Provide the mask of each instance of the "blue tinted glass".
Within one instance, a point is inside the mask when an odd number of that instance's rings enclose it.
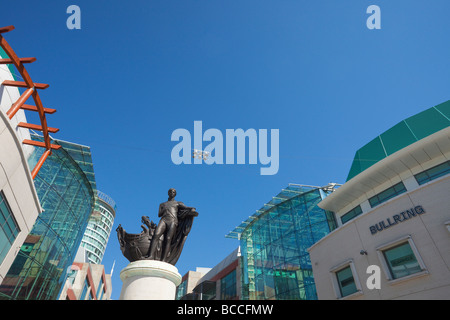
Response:
[[[236,270],[233,270],[233,271],[221,279],[221,299],[224,300],[230,300],[236,297],[237,296],[236,287]]]
[[[0,264],[2,263],[8,252],[11,247],[11,244],[8,239],[6,235],[0,227]]]
[[[15,300],[56,300],[60,290],[65,281],[66,270],[71,266],[82,237],[94,203],[94,195],[91,183],[87,180],[86,176],[77,164],[63,148],[52,152],[40,170],[34,181],[39,200],[44,210],[38,217],[26,240],[0,286],[0,294]],[[36,148],[29,159],[29,164],[32,168],[43,153],[44,148]],[[39,140],[41,138],[33,136],[33,139]],[[14,234],[13,228],[10,233]]]
[[[99,297],[103,291],[103,277],[101,277],[100,280],[100,282],[98,286],[97,293],[96,292],[97,297]]]
[[[333,215],[317,206],[322,199],[321,192],[317,189],[309,189],[302,193],[298,192],[282,202],[278,201],[276,206],[265,205],[262,210],[258,211],[259,215],[241,234],[240,238],[242,259],[241,269],[242,275],[242,299],[249,299],[253,300],[262,299],[287,299],[292,300],[296,299],[313,300],[317,298],[311,263],[307,249],[313,244],[335,228],[336,223]]]
[[[375,196],[369,199],[369,202],[372,208],[390,199],[407,191],[403,183],[401,182],[381,192]]]
[[[15,239],[19,232],[18,226],[13,216],[12,212],[2,191],[0,191],[0,264],[2,263],[13,243]]]
[[[362,214],[362,210],[360,206],[358,206],[356,207],[345,214],[341,217],[342,224],[343,223],[345,223],[359,215]]]
[[[89,284],[88,284],[87,280],[85,280],[82,292],[80,296],[79,300],[85,300],[86,298],[87,293],[89,288]]]
[[[439,165],[424,171],[416,175],[415,176],[415,177],[420,186],[421,185],[428,182],[450,173],[450,160]]]

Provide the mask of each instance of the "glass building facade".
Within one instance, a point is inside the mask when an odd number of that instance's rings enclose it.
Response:
[[[237,295],[236,274],[236,270],[234,270],[228,274],[221,279],[220,282],[220,299],[223,300],[232,300],[237,298],[238,294]]]
[[[88,262],[94,264],[101,264],[113,225],[116,211],[116,205],[113,199],[104,193],[97,190],[95,205],[95,207],[91,215],[84,235],[80,245],[86,249]]]
[[[43,211],[38,217],[31,231],[27,237],[11,267],[0,286],[0,299],[25,300],[56,300],[65,279],[66,271],[71,265],[79,246],[95,201],[94,194],[91,183],[85,173],[65,149],[61,148],[52,152],[40,170],[34,182]],[[33,168],[45,149],[36,147],[34,152],[29,159],[29,166]],[[35,140],[43,141],[40,136],[31,136]],[[53,141],[55,145],[59,141]]]
[[[4,194],[3,191],[0,191],[0,264],[2,263],[13,243],[20,231],[19,227],[16,221]]]
[[[100,264],[103,258],[112,228],[115,216],[116,209],[116,205],[114,201],[111,197],[97,189],[94,171],[91,151],[89,147],[65,141],[57,140],[69,154],[71,157],[79,166],[85,174],[90,183],[95,196],[94,210],[90,216],[85,233],[82,239],[81,246],[86,249],[87,257],[89,263]]]
[[[317,297],[310,258],[307,249],[324,236],[337,227],[336,221],[333,213],[320,208],[316,205],[334,190],[335,185],[324,187],[316,187],[291,184],[262,208],[227,235],[227,237],[240,239],[241,253],[241,285],[242,291],[241,296],[243,300],[316,300]]]

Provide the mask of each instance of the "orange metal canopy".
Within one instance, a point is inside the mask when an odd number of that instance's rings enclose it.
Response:
[[[1,85],[19,87],[25,89],[19,98],[6,113],[10,120],[20,109],[37,112],[41,121],[40,125],[24,123],[24,122],[19,123],[18,126],[35,130],[42,131],[45,142],[41,142],[25,139],[23,143],[38,147],[42,147],[46,149],[34,168],[31,173],[33,179],[34,179],[45,161],[52,151],[62,147],[59,145],[51,144],[50,139],[49,132],[54,133],[60,129],[54,128],[49,128],[47,125],[46,114],[51,114],[55,112],[55,109],[44,108],[38,93],[38,89],[40,90],[48,88],[49,84],[34,83],[23,64],[35,62],[37,58],[19,58],[5,39],[2,34],[13,30],[15,26],[9,26],[5,27],[0,27],[0,45],[9,57],[9,59],[0,59],[0,64],[14,64],[24,81],[17,81],[5,80]],[[32,96],[36,106],[24,104],[30,96]]]

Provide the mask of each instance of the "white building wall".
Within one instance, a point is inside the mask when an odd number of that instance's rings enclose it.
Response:
[[[16,102],[21,95],[18,88],[12,87],[8,87],[0,85],[0,109],[6,116],[6,112],[11,108],[12,104]],[[9,120],[19,140],[22,141],[25,139],[30,139],[30,134],[28,129],[17,127],[18,122],[27,122],[24,110],[19,110],[13,118]],[[6,80],[15,80],[9,69],[6,65],[0,65],[0,84]],[[28,145],[22,145],[22,148],[27,159],[33,151],[35,147]],[[0,49],[0,59],[8,58]],[[33,101],[33,99],[31,98],[28,100]],[[28,102],[30,104],[34,103]]]
[[[355,218],[334,231],[310,248],[310,253],[317,290],[319,299],[339,299],[334,283],[334,272],[339,266],[351,262],[360,292],[343,299],[450,299],[450,233],[446,224],[450,219],[450,176],[447,175],[394,198]],[[389,273],[383,263],[383,257],[377,249],[401,239],[405,240],[409,236],[417,251],[418,257],[422,261],[425,268],[422,272],[394,280],[388,278]],[[369,228],[374,225],[389,218],[393,222],[392,216],[419,205],[423,207],[426,212],[372,234]],[[371,273],[367,273],[367,268],[371,265],[379,266],[381,271],[381,289],[368,289],[366,282]],[[360,254],[361,250],[368,254]]]
[[[25,115],[22,109],[11,120],[6,116],[6,112],[20,96],[19,89],[12,87],[6,87],[1,84],[5,80],[14,80],[13,76],[6,65],[0,65],[0,190],[3,192],[19,227],[20,231],[4,260],[0,262],[0,283],[2,282],[24,241],[32,227],[39,213],[42,211],[27,162],[28,157],[32,152],[34,147],[30,146],[26,146],[22,144],[23,139],[29,139],[30,135],[28,129],[18,128],[17,123],[26,121]]]
[[[0,110],[0,189],[4,194],[19,227],[20,231],[7,255],[0,266],[0,283],[1,283],[35,221],[37,217],[42,210],[38,198],[27,162],[25,155],[22,149],[22,144],[11,126],[7,117]]]

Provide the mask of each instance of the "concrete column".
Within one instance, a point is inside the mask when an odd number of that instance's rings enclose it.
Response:
[[[178,273],[178,269],[174,266],[165,262],[153,260],[140,260],[131,263],[120,272],[120,277],[123,282],[122,290],[120,295],[119,300],[175,300],[176,288],[181,282],[182,276]]]

